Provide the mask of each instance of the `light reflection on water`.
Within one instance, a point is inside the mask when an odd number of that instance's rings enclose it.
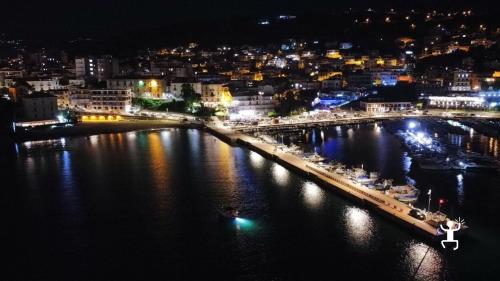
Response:
[[[355,207],[351,206],[347,206],[344,211],[344,217],[346,228],[347,233],[350,239],[348,240],[356,246],[364,248],[368,248],[372,239],[374,235],[374,226],[373,221],[370,214],[365,210]]]
[[[250,152],[250,160],[252,164],[255,168],[262,168],[263,165],[265,161],[264,157],[263,157],[259,154],[255,152],[251,151]]]
[[[426,244],[420,242],[410,241],[406,247],[405,251],[405,255],[403,259],[404,263],[407,267],[411,277],[410,280],[423,280],[428,281],[441,280],[441,277],[443,269],[443,258],[438,251],[434,248]]]
[[[273,179],[279,184],[283,186],[287,185],[289,182],[290,173],[287,169],[280,165],[276,163],[275,162],[272,166],[272,171]]]
[[[462,174],[459,174],[456,176],[457,180],[457,201],[460,207],[461,206],[462,206],[464,202],[464,188],[463,179],[464,179]]]
[[[304,182],[302,191],[305,201],[309,206],[314,208],[319,207],[324,199],[325,193],[325,191],[321,189],[318,185],[312,182],[308,181]]]

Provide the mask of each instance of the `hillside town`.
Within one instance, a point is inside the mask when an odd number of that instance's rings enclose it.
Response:
[[[352,25],[362,30],[372,25],[398,25],[407,27],[387,40],[381,34],[382,47],[378,48],[371,42],[356,41],[288,39],[265,45],[221,45],[209,47],[193,42],[181,46],[139,50],[135,56],[121,57],[110,54],[71,54],[63,50],[43,48],[32,50],[21,40],[2,38],[0,45],[10,51],[0,58],[0,89],[3,100],[15,104],[15,122],[32,126],[57,122],[62,112],[113,114],[141,114],[142,110],[181,112],[203,116],[213,115],[233,120],[294,115],[316,109],[329,110],[343,106],[372,113],[430,108],[489,110],[498,110],[500,103],[500,56],[498,44],[500,27],[482,24],[471,10],[451,12],[424,11],[373,11],[369,10],[350,14]],[[268,26],[275,22],[296,20],[294,15],[282,15],[276,18],[256,21],[256,26]]]

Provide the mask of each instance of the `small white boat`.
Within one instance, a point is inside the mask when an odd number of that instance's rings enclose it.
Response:
[[[416,188],[414,186],[408,185],[404,185],[402,186],[393,186],[391,187],[385,192],[387,196],[391,197],[405,203],[412,203],[417,201],[420,191]]]

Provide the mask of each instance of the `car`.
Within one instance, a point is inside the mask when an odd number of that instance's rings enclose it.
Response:
[[[425,220],[426,218],[425,214],[419,210],[417,209],[412,209],[411,211],[410,209],[409,215],[417,219],[421,220]]]

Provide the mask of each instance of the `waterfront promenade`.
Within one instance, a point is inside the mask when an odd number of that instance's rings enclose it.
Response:
[[[363,202],[376,210],[405,225],[416,231],[424,234],[428,237],[433,237],[437,235],[437,229],[425,222],[412,217],[408,214],[411,209],[409,206],[385,195],[380,192],[346,180],[344,177],[333,174],[318,166],[290,153],[282,151],[275,146],[264,142],[258,139],[230,129],[214,125],[207,127],[208,130],[225,140],[234,143],[239,143],[247,146],[252,150],[279,163],[303,174],[304,174],[322,184],[332,188],[344,194]]]

